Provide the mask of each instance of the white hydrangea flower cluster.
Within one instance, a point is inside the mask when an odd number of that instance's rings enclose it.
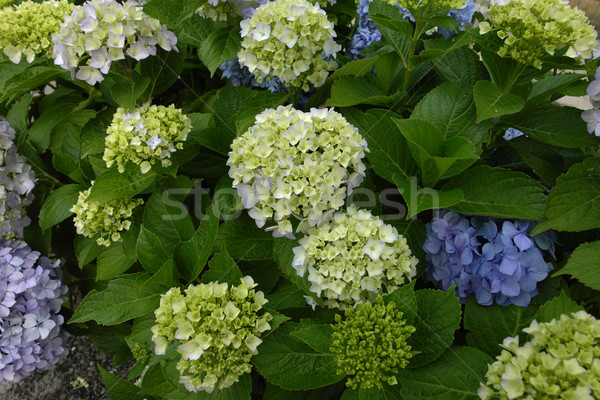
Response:
[[[143,13],[140,1],[129,0],[121,4],[114,0],[90,0],[80,7],[76,7],[72,14],[66,17],[59,34],[53,36],[55,64],[73,72],[77,69],[76,77],[92,85],[103,80],[103,74],[107,74],[113,61],[123,60],[126,55],[138,61],[156,54],[156,44],[167,51],[177,50],[177,37],[156,19],[150,17]],[[83,60],[86,65],[78,66]]]
[[[130,161],[140,165],[141,173],[146,173],[150,170],[152,165],[159,161],[163,167],[169,167],[172,163],[169,159],[176,150],[183,148],[183,143],[191,129],[191,120],[173,105],[166,107],[146,104],[130,111],[120,107],[113,116],[113,120],[107,131],[107,136],[105,140],[105,150],[103,158],[109,168],[116,162],[119,172],[124,172],[126,163]]]
[[[325,305],[331,308],[343,309],[367,302],[372,302],[380,295],[393,292],[398,287],[410,281],[416,274],[417,258],[413,256],[405,237],[397,232],[396,228],[387,224],[367,210],[359,209],[352,204],[346,212],[336,213],[332,221],[319,227],[311,228],[306,236],[299,240],[299,246],[292,249],[295,255],[292,264],[298,275],[303,277],[308,270],[308,279],[311,284],[310,290],[323,299]],[[308,302],[313,305],[314,300],[307,295]]]
[[[23,228],[29,225],[31,222],[25,211],[25,207],[31,204],[33,197],[32,191],[36,182],[35,174],[31,167],[26,161],[25,157],[18,154],[16,147],[13,143],[15,132],[10,126],[8,122],[3,120],[0,116],[0,236],[8,238],[23,238]]]
[[[258,353],[257,348],[262,342],[260,336],[271,328],[269,323],[273,318],[270,313],[257,314],[268,301],[262,292],[254,289],[257,285],[250,276],[244,276],[237,286],[226,283],[210,282],[206,284],[190,285],[182,294],[180,288],[171,288],[166,294],[161,296],[160,305],[155,311],[156,323],[152,328],[152,339],[155,344],[155,354],[165,354],[170,342],[179,340],[178,352],[182,356],[176,367],[180,374],[180,382],[184,384],[187,390],[194,392],[203,391],[210,393],[217,387],[223,390],[238,381],[240,376],[251,371],[252,367],[250,363],[252,356]]]
[[[333,41],[336,36],[333,23],[328,20],[326,14],[320,7],[305,0],[275,0],[260,6],[252,17],[241,22],[242,49],[237,53],[240,64],[246,66],[255,76],[259,83],[271,77],[278,77],[286,86],[296,87],[308,92],[310,85],[318,87],[324,84],[329,72],[337,68],[337,64],[333,59],[341,47]]]
[[[70,14],[75,7],[66,0],[49,0],[39,3],[27,0],[14,7],[6,7],[13,1],[5,2],[0,0],[0,47],[13,63],[18,64],[24,55],[27,62],[31,64],[37,55],[52,56],[53,45],[52,36],[60,31],[63,16]]]
[[[246,209],[259,227],[263,227],[272,218],[276,224],[267,228],[275,237],[286,236],[293,239],[292,216],[301,220],[297,231],[305,232],[311,227],[329,219],[334,212],[343,206],[347,195],[363,181],[366,168],[362,161],[368,148],[366,141],[342,115],[330,109],[311,109],[308,113],[297,110],[289,106],[280,106],[276,109],[268,109],[256,116],[256,123],[243,134],[233,141],[227,164],[230,168],[229,173]]]
[[[96,237],[96,241],[99,245],[108,246],[113,242],[122,241],[121,232],[129,229],[131,225],[131,220],[129,219],[133,214],[133,209],[144,202],[142,199],[134,199],[126,197],[112,200],[105,203],[101,203],[93,200],[88,200],[94,183],[92,180],[92,187],[86,190],[79,192],[77,203],[69,210],[76,214],[74,218],[74,224],[78,233],[90,238]]]

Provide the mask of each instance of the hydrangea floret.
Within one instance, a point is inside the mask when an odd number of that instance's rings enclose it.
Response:
[[[548,0],[544,1],[530,0],[514,0],[493,5],[486,11],[490,18],[480,24],[480,32],[485,33],[493,29],[504,42],[498,53],[501,57],[510,57],[522,64],[531,65],[537,68],[542,68],[542,57],[547,54],[553,55],[555,51],[568,47],[566,55],[573,58],[590,59],[598,43],[596,30],[590,23],[584,12],[576,8],[572,8],[567,0]]]
[[[286,92],[286,86],[277,78],[265,79],[261,84],[257,81],[255,76],[251,73],[247,67],[241,66],[238,59],[233,59],[225,62],[219,66],[222,72],[222,79],[228,79],[234,87],[242,86],[249,88],[265,88],[274,93],[282,93]]]
[[[93,187],[93,181],[92,186],[86,190],[79,192],[77,203],[69,210],[76,214],[74,218],[74,224],[78,233],[90,238],[97,237],[96,241],[99,245],[108,246],[113,242],[122,241],[121,232],[129,229],[132,223],[130,219],[133,213],[133,209],[139,205],[143,204],[143,199],[124,198],[114,199],[104,203],[88,199]]]
[[[105,150],[103,158],[109,168],[116,163],[119,172],[124,172],[126,163],[131,162],[139,165],[142,173],[147,173],[151,168],[153,164],[160,162],[162,167],[169,167],[172,163],[169,158],[178,149],[182,149],[187,136],[191,129],[191,120],[173,105],[166,107],[147,104],[130,110],[119,108],[113,117],[112,124],[108,127],[105,142]]]
[[[390,302],[386,305],[380,295],[373,304],[369,302],[359,305],[357,309],[349,308],[345,310],[345,318],[338,314],[335,317],[335,324],[332,324],[333,330],[333,344],[330,350],[336,357],[338,369],[336,373],[348,375],[347,386],[356,389],[382,388],[384,383],[395,386],[398,382],[395,376],[399,370],[406,367],[410,358],[414,355],[407,341],[411,334],[415,332],[415,328],[402,319],[403,313],[396,309],[395,303]]]
[[[178,352],[182,356],[176,367],[180,373],[180,381],[190,391],[204,391],[210,393],[217,387],[223,390],[239,380],[240,375],[251,371],[250,359],[257,353],[257,348],[262,342],[260,335],[271,328],[269,323],[272,319],[272,315],[266,312],[261,315],[257,314],[267,302],[263,293],[254,289],[257,285],[250,276],[244,276],[238,286],[214,282],[190,286],[182,293],[179,288],[172,288],[166,294],[162,295],[159,308],[155,311],[156,323],[152,328],[156,354],[164,354],[170,342],[177,340],[179,344]]]
[[[362,160],[368,150],[366,140],[359,134],[357,129],[347,122],[343,116],[332,109],[313,109],[305,113],[288,106],[281,106],[276,109],[268,109],[256,116],[255,125],[233,141],[227,164],[230,168],[229,173],[246,209],[259,227],[265,226],[267,220],[273,220],[276,225],[266,228],[273,231],[274,236],[285,236],[293,238],[292,216],[301,219],[298,230],[302,232],[330,218],[333,213],[344,205],[346,196],[362,183],[366,168]]]
[[[591,109],[582,112],[582,118],[587,124],[587,129],[589,133],[600,137],[600,68],[597,68],[595,75],[595,79],[590,82],[587,89],[587,94],[592,105]]]
[[[600,398],[600,321],[584,311],[580,311],[569,316],[564,314],[558,319],[545,323],[532,322],[530,326],[522,330],[529,334],[530,340],[520,347],[518,337],[507,337],[501,346],[503,350],[494,363],[488,366],[486,386],[482,383],[478,393],[480,398],[484,400],[498,399],[502,400],[523,399],[537,399],[592,400]]]
[[[469,218],[447,210],[442,210],[426,227],[427,238],[423,246],[429,265],[427,271],[428,278],[446,290],[456,282],[456,294],[464,304],[473,293],[480,305],[491,305],[494,301],[501,305],[510,305],[527,306],[533,296],[537,295],[537,283],[546,278],[551,268],[551,264],[544,261],[543,249],[553,253],[554,244],[549,234],[541,234],[531,238],[529,234],[533,227],[528,221],[515,221],[473,217]]]
[[[252,17],[241,22],[242,49],[237,53],[240,64],[246,66],[255,76],[258,82],[277,77],[288,87],[300,88],[305,91],[309,90],[311,85],[315,87],[322,86],[330,72],[336,68],[337,64],[333,59],[341,48],[334,40],[336,36],[333,23],[328,20],[325,12],[317,5],[304,0],[275,0],[260,6]]]
[[[0,380],[19,381],[30,375],[38,369],[48,369],[66,356],[68,351],[64,344],[64,335],[60,328],[64,321],[63,317],[59,313],[61,306],[66,300],[67,287],[61,284],[61,272],[59,268],[59,261],[54,262],[34,251],[24,243],[0,238]]]
[[[29,64],[39,55],[46,56],[52,58],[53,50],[52,36],[60,31],[64,15],[70,15],[75,7],[66,0],[49,0],[39,3],[28,0],[12,7],[5,7],[0,10],[0,47],[13,63],[19,64],[23,56]]]
[[[311,284],[310,290],[323,299],[324,304],[331,308],[343,309],[376,299],[379,294],[391,293],[400,286],[410,281],[416,274],[417,258],[413,256],[405,238],[393,226],[386,224],[378,217],[373,215],[367,210],[357,208],[352,204],[346,211],[335,213],[333,220],[318,227],[311,228],[306,236],[299,240],[299,246],[292,249],[295,255],[292,264],[298,275],[304,277],[308,271],[308,280]],[[306,297],[311,304],[312,298]]]
[[[9,123],[0,117],[0,237],[11,238],[23,238],[23,228],[28,226],[31,221],[24,210],[33,200],[33,196],[32,191],[35,186],[36,179],[35,174],[31,167],[23,156],[19,155],[13,141],[15,137],[15,131],[11,128]]]
[[[134,0],[129,0],[121,4],[115,0],[89,0],[82,6],[76,8],[70,16],[66,17],[59,33],[53,37],[54,45],[54,63],[74,73],[77,69],[76,77],[92,85],[103,80],[105,75],[109,72],[112,62],[122,60],[127,56],[139,61],[157,53],[156,44],[167,51],[177,50],[177,37],[156,19],[151,18],[142,11],[141,2]]]

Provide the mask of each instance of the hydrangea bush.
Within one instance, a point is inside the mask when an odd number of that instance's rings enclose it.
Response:
[[[51,0],[0,2],[0,229],[0,380],[18,380],[65,357],[64,334],[85,335],[129,369],[124,379],[102,370],[109,398],[134,400],[215,399],[499,399],[598,398],[598,326],[600,287],[597,270],[600,247],[600,79],[596,32],[583,13],[563,0],[304,0],[238,1],[226,0]]]

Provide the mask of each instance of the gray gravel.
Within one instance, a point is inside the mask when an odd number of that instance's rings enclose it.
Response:
[[[68,357],[63,360],[49,370],[40,371],[17,383],[13,383],[5,381],[0,381],[0,400],[109,400],[96,364],[100,364],[104,368],[122,378],[126,377],[131,364],[127,364],[116,369],[112,368],[112,357],[103,353],[88,339],[84,337],[70,337],[66,340],[70,351]],[[75,388],[73,384],[80,377],[87,383],[88,387]]]

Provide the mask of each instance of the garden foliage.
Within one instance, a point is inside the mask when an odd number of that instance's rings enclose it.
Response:
[[[61,345],[65,333],[88,336],[119,365],[133,361],[127,380],[101,370],[111,399],[268,399],[591,399],[600,397],[600,330],[596,317],[600,311],[600,75],[596,57],[597,35],[583,14],[563,0],[462,1],[458,0],[298,0],[158,0],[20,1],[0,1],[0,266],[0,379],[17,380],[59,361],[67,352]],[[589,96],[593,108],[584,111],[554,102],[564,96]]]

